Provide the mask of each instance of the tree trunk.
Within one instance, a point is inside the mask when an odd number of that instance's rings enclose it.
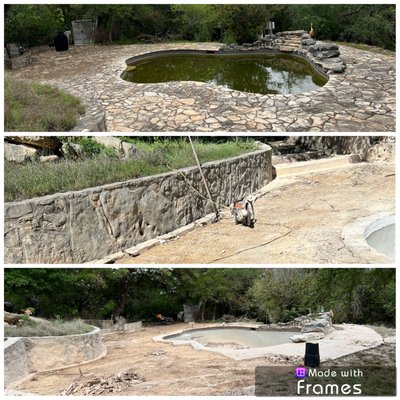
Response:
[[[113,28],[114,18],[114,14],[113,16],[112,14],[110,23],[109,36],[109,42],[112,43],[112,34]]]
[[[130,268],[129,271],[128,275],[124,277],[122,283],[121,281],[120,292],[121,294],[116,307],[114,308],[113,313],[114,318],[120,316],[123,312],[126,304],[129,298],[129,293],[133,279],[134,276]]]
[[[204,317],[205,311],[207,300],[204,300],[203,308],[202,310],[201,317],[201,321],[204,321]]]

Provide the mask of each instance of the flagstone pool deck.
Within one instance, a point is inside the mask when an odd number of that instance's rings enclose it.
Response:
[[[198,82],[172,82],[152,84],[136,84],[125,81],[120,77],[126,66],[125,60],[133,56],[155,51],[180,49],[203,50],[218,50],[222,44],[214,43],[169,44],[72,46],[67,52],[57,52],[53,49],[33,55],[33,63],[22,69],[10,72],[14,76],[27,80],[51,84],[67,91],[82,99],[89,115],[101,109],[105,112],[107,130],[111,132],[156,132],[179,131],[208,132],[214,131],[281,132],[380,132],[395,131],[395,53],[381,54],[340,46],[341,56],[348,62],[345,73],[331,75],[327,84],[315,91],[292,95],[265,95],[241,92],[210,84]]]

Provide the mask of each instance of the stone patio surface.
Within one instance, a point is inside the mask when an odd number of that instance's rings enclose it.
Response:
[[[173,82],[154,84],[136,84],[124,81],[119,77],[126,67],[125,60],[133,56],[155,51],[179,49],[218,50],[222,44],[212,43],[195,43],[175,44],[88,46],[72,46],[68,52],[58,52],[50,50],[34,55],[32,64],[18,71],[11,71],[12,75],[25,79],[52,84],[80,97],[87,106],[87,112],[92,113],[101,106],[105,111],[108,131],[116,132],[195,131],[231,131],[296,132],[300,131],[321,132],[382,132],[395,130],[395,54],[378,54],[342,46],[339,51],[348,64],[345,73],[331,75],[328,83],[316,91],[293,95],[265,95],[241,92],[210,84],[195,82]]]

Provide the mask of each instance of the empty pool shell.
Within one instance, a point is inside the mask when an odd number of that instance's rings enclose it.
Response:
[[[196,350],[208,351],[218,353],[236,360],[245,360],[263,357],[264,361],[270,357],[274,360],[281,357],[288,363],[302,363],[304,359],[304,344],[288,342],[282,344],[256,348],[234,348],[227,346],[215,347],[205,346],[194,340],[181,341],[173,338],[183,333],[198,332],[205,329],[238,328],[243,328],[249,331],[253,328],[257,331],[265,330],[272,331],[267,325],[253,324],[233,324],[229,326],[212,324],[214,325],[205,325],[198,329],[183,330],[161,334],[153,338],[154,341],[172,345],[190,345]],[[382,337],[372,329],[361,325],[343,324],[339,330],[336,330],[318,341],[320,350],[320,362],[330,359],[334,359],[363,350],[377,346],[383,343]],[[284,330],[278,329],[274,331],[284,332]]]
[[[395,259],[395,213],[381,212],[356,221],[346,226],[342,233],[343,240],[345,245],[353,254],[356,258],[360,253],[365,257],[366,253],[371,263],[394,263]]]

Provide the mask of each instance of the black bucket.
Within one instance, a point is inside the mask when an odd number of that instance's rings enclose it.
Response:
[[[56,51],[67,51],[69,47],[68,38],[63,32],[58,32],[56,36],[54,38],[54,44]]]
[[[319,367],[320,363],[319,347],[319,343],[306,343],[305,354],[304,365],[310,367]]]

